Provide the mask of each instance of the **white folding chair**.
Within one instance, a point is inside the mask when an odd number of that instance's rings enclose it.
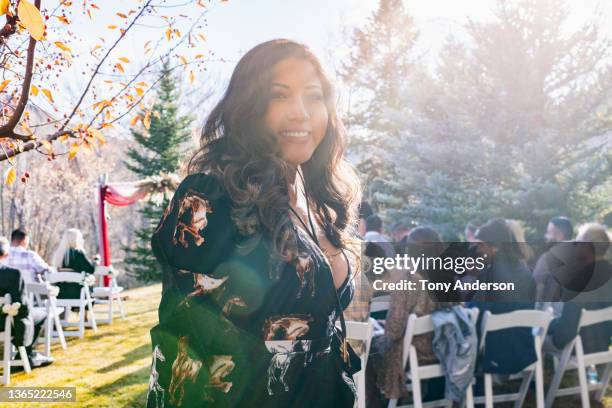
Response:
[[[3,369],[2,382],[5,386],[10,384],[10,376],[11,366],[23,366],[26,373],[30,373],[31,370],[25,347],[20,345],[17,349],[20,359],[16,360],[13,359],[12,330],[13,316],[9,315],[5,315],[5,323],[3,332],[0,333],[0,338],[3,344],[3,359],[1,365]],[[10,294],[6,294],[2,297],[0,297],[0,313],[3,314],[2,309],[4,305],[9,305],[12,303]]]
[[[98,322],[111,324],[112,322],[114,312],[113,309],[113,301],[117,303],[121,318],[125,318],[123,303],[121,297],[124,287],[118,286],[116,278],[117,276],[117,271],[112,268],[112,266],[103,266],[97,265],[93,274],[98,278],[98,286],[94,287],[92,295],[96,302],[96,304],[103,304],[108,305],[107,311],[108,315],[108,319],[98,319]],[[110,278],[109,286],[104,286],[104,277],[109,276]]]
[[[437,406],[452,406],[452,401],[444,399],[422,403],[421,381],[423,380],[445,376],[445,372],[441,364],[432,364],[423,366],[419,366],[416,347],[413,344],[414,337],[420,335],[433,332],[434,328],[432,317],[429,315],[419,317],[415,314],[411,314],[408,319],[403,344],[403,365],[405,368],[408,361],[410,365],[407,375],[409,381],[408,388],[412,390],[413,400],[413,405],[402,405],[402,407],[410,407],[419,408]],[[471,386],[468,386],[466,394],[466,404],[468,408],[473,408],[473,391]],[[475,325],[478,315],[478,308],[466,309],[469,314],[471,320]],[[390,399],[388,408],[397,408],[398,399]]]
[[[78,331],[65,331],[63,336],[77,336],[83,339],[85,332],[85,309],[89,309],[89,317],[88,326],[92,328],[93,332],[97,334],[97,328],[95,316],[93,310],[93,305],[89,290],[89,286],[87,282],[87,274],[84,272],[57,272],[48,275],[47,279],[49,283],[53,284],[62,283],[78,283],[82,285],[79,298],[73,299],[57,299],[56,305],[65,308],[65,320],[61,320],[62,327],[67,327],[78,326]],[[79,307],[79,320],[77,323],[68,321],[71,307]],[[54,332],[54,336],[59,334]]]
[[[382,312],[383,311],[388,311],[390,302],[390,295],[382,295],[384,296],[380,296],[372,298],[370,309],[370,313]]]
[[[66,309],[57,305],[57,301],[55,293],[57,287],[49,285],[48,283],[26,283],[26,289],[32,310],[44,310],[47,317],[45,322],[44,333],[44,340],[39,337],[39,341],[44,341],[45,349],[45,355],[51,358],[51,343],[53,340],[53,332],[57,333],[57,338],[59,339],[62,349],[66,350],[67,346],[59,315]]]
[[[484,403],[486,408],[492,408],[494,402],[502,402],[515,401],[515,408],[522,406],[535,371],[536,397],[536,407],[544,408],[544,388],[542,351],[542,346],[549,324],[553,317],[552,308],[545,311],[529,310],[521,310],[500,314],[493,314],[489,311],[485,312],[481,325],[481,340],[479,352],[482,356],[485,350],[487,334],[499,330],[526,327],[535,329],[534,344],[537,360],[522,370],[522,382],[517,393],[497,395],[493,395],[493,374],[484,372],[485,392],[484,396],[474,398],[475,403]]]
[[[576,394],[580,394],[583,408],[590,408],[589,392],[597,390],[598,392],[594,395],[596,400],[601,401],[609,384],[612,371],[612,350],[585,354],[580,331],[583,328],[612,320],[612,306],[607,308],[596,310],[590,310],[582,309],[576,336],[561,352],[560,359],[557,369],[549,387],[546,397],[546,408],[551,407],[556,397]],[[586,376],[586,366],[604,364],[606,364],[601,382],[594,384],[588,384]],[[565,372],[576,368],[578,372],[579,386],[558,389]]]
[[[365,375],[367,362],[372,338],[373,326],[373,319],[371,318],[366,322],[350,321],[346,321],[347,339],[364,342],[365,350],[361,356],[361,370],[353,375],[353,380],[355,381],[357,390],[357,400],[355,403],[356,407],[361,408],[365,408]],[[339,327],[339,321],[335,324]]]

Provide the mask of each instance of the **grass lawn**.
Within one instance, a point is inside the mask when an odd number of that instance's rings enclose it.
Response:
[[[76,403],[53,404],[49,403],[19,403],[5,404],[0,406],[31,407],[54,407],[59,406],[90,407],[141,407],[145,405],[151,359],[151,352],[149,331],[157,322],[157,309],[161,293],[161,284],[126,290],[128,298],[124,303],[126,319],[115,318],[112,325],[102,324],[98,325],[98,333],[94,334],[87,328],[84,340],[77,337],[67,338],[68,350],[62,350],[58,342],[52,344],[52,356],[57,360],[49,366],[35,369],[29,374],[22,372],[11,375],[11,386],[69,386],[76,387]],[[38,345],[38,350],[43,351],[43,345]]]
[[[97,335],[88,329],[84,339],[67,338],[68,349],[63,351],[57,342],[52,345],[52,355],[57,361],[49,366],[33,370],[29,375],[22,372],[11,375],[11,386],[76,386],[76,404],[27,403],[0,404],[0,406],[23,407],[56,407],[60,406],[89,407],[141,407],[145,405],[151,359],[149,329],[157,323],[157,312],[162,286],[158,284],[125,291],[128,298],[125,303],[126,319],[115,319],[112,325],[99,325]],[[578,397],[565,397],[555,400],[555,407],[581,407]],[[608,395],[604,401],[604,407],[612,407],[612,393],[608,389]],[[529,392],[525,407],[535,407],[533,394]],[[564,384],[573,378],[565,378]],[[498,406],[512,406],[509,404],[501,404]],[[38,350],[42,350],[42,345],[38,345]]]

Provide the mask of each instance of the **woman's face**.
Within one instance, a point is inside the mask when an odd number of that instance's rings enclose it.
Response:
[[[273,78],[270,91],[270,98],[264,119],[264,127],[275,137],[279,144],[282,158],[288,163],[296,166],[308,161],[325,135],[328,123],[328,113],[321,81],[313,65],[305,59],[287,58],[277,63],[273,70]]]

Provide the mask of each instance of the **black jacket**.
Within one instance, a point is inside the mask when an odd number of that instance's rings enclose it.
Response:
[[[28,330],[29,326],[33,326],[33,321],[29,314],[24,287],[24,283],[19,270],[3,266],[0,266],[0,297],[10,293],[12,303],[20,302],[21,305],[16,316],[13,319],[13,326],[12,331],[13,339],[13,343],[18,346],[22,345],[27,346],[31,343],[32,339],[24,339],[26,332],[32,333],[32,330]],[[6,315],[0,311],[0,331],[4,331]]]

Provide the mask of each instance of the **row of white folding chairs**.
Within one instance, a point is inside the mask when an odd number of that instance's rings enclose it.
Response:
[[[31,369],[25,348],[24,346],[19,346],[16,353],[21,358],[17,359],[14,358],[14,347],[12,344],[12,328],[13,316],[6,314],[5,317],[5,324],[2,332],[0,332],[0,341],[3,346],[2,362],[1,366],[3,370],[2,378],[2,382],[5,386],[10,384],[10,378],[11,366],[23,366],[26,372],[30,373]],[[5,314],[2,310],[4,305],[10,305],[12,302],[10,294],[6,294],[0,298],[0,313]]]
[[[484,353],[487,333],[510,328],[527,327],[534,329],[534,344],[537,360],[522,371],[523,380],[517,393],[494,396],[492,374],[485,374],[485,396],[473,398],[471,386],[467,391],[466,404],[470,407],[472,403],[484,403],[487,408],[492,407],[494,402],[515,401],[515,407],[522,406],[534,374],[536,386],[536,406],[550,408],[556,397],[580,393],[583,407],[589,408],[589,391],[598,390],[594,397],[598,400],[602,399],[608,386],[612,373],[612,350],[584,355],[580,333],[582,328],[612,320],[612,307],[598,310],[583,310],[575,339],[566,346],[561,354],[560,363],[544,400],[544,388],[542,347],[548,327],[553,317],[552,311],[520,310],[508,313],[494,315],[489,312],[485,312],[481,326],[481,341],[479,353]],[[423,404],[420,393],[420,380],[444,375],[440,365],[419,367],[416,355],[416,350],[412,344],[412,337],[433,331],[431,316],[418,317],[413,314],[409,318],[404,339],[404,367],[409,359],[411,363],[409,375],[415,407],[446,405],[451,405],[451,401],[443,400]],[[578,369],[580,386],[558,390],[564,372],[569,369]],[[605,364],[601,383],[588,385],[586,377],[586,366]],[[380,312],[388,309],[389,297],[375,299],[372,304],[372,311]],[[395,407],[398,401],[391,399],[388,407]],[[472,311],[472,319],[477,318],[477,311]]]

